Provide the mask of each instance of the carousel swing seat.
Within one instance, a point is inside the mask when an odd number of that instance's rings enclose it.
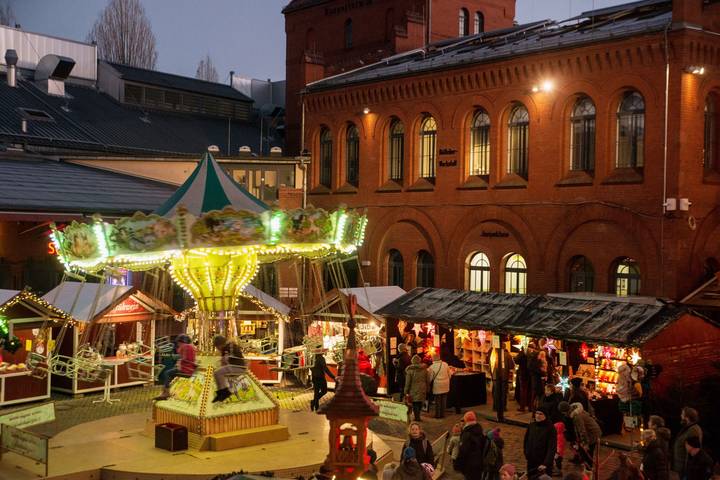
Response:
[[[64,355],[56,355],[51,357],[49,363],[49,370],[52,375],[61,376],[71,378],[75,375],[76,369],[75,358]]]

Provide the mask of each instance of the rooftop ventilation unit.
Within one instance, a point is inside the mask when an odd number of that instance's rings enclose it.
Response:
[[[8,86],[12,87],[16,87],[16,66],[19,58],[15,49],[8,49],[5,54],[5,60],[7,67],[7,80]]]
[[[34,80],[48,95],[65,96],[65,81],[69,76],[75,65],[75,61],[71,58],[53,54],[49,54],[41,58],[36,68]]]
[[[207,151],[211,153],[219,153],[220,151],[219,147],[216,145],[210,145],[209,147],[208,145]]]
[[[277,147],[272,147],[270,150],[270,156],[277,157],[282,156],[283,151],[282,148],[275,146]]]

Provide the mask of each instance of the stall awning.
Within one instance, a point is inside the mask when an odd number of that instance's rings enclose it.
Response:
[[[586,294],[520,295],[474,292],[443,289],[417,288],[380,309],[377,313],[384,316],[416,322],[433,322],[462,328],[491,330],[497,332],[614,345],[642,345],[687,311],[675,304],[645,297],[638,297],[630,299]]]
[[[22,291],[8,290],[0,290],[0,314],[12,321],[24,320],[42,318],[42,319],[63,320],[71,318],[65,312],[55,307],[48,302],[27,289]]]
[[[15,297],[21,293],[21,292],[16,290],[12,290],[0,289],[0,307],[4,305]]]
[[[255,298],[268,307],[269,307],[284,316],[288,316],[290,312],[290,307],[289,307],[274,297],[249,284],[243,288],[243,292]]]
[[[317,320],[342,322],[347,320],[348,316],[348,295],[353,294],[357,297],[358,311],[357,319],[370,319],[376,317],[375,313],[382,307],[403,295],[407,292],[398,286],[380,286],[378,287],[364,287],[337,289],[328,292],[322,302],[314,307],[310,312],[310,316]]]

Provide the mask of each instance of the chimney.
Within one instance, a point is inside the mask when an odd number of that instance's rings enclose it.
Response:
[[[21,118],[21,130],[23,134],[26,134],[28,132],[28,128],[27,119],[23,118],[22,120]]]
[[[16,67],[18,60],[18,56],[16,50],[12,49],[8,49],[5,54],[5,59],[7,67],[7,80],[8,86],[13,87],[17,87],[16,74],[17,76]]]
[[[672,5],[672,21],[674,24],[701,25],[703,21],[703,4],[704,0],[673,0]]]

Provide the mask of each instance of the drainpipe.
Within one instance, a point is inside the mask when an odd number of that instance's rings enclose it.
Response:
[[[665,297],[664,284],[664,274],[665,270],[664,261],[664,227],[666,210],[667,188],[667,175],[669,124],[669,89],[670,73],[669,44],[668,33],[671,23],[668,23],[664,31],[665,67],[664,125],[663,146],[663,178],[662,213],[660,223],[660,294]]]

